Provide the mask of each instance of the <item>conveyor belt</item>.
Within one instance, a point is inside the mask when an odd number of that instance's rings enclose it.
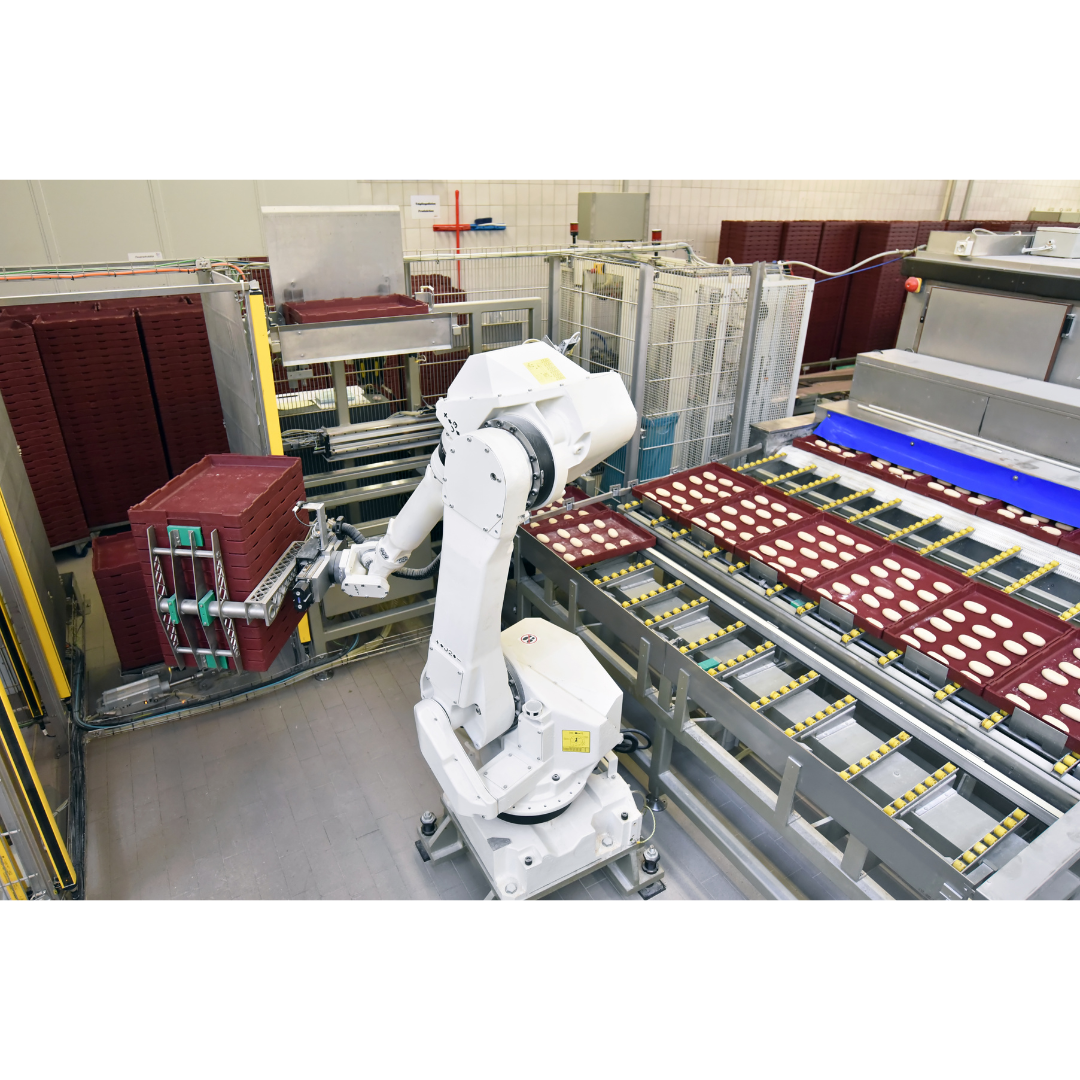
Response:
[[[1066,757],[1065,748],[1044,747],[1004,712],[968,690],[960,690],[911,651],[901,654],[860,630],[833,620],[812,599],[780,583],[776,571],[753,560],[743,560],[709,545],[713,537],[664,518],[660,507],[630,503],[623,511],[657,535],[660,548],[787,630],[799,640],[831,658],[1060,809],[1067,809],[1080,800],[1080,783],[1075,766],[1060,768]],[[1067,616],[1080,590],[1080,558],[1018,532],[801,451],[792,449],[745,471],[752,476],[780,475],[812,464],[814,471],[770,485],[778,490],[800,486],[796,498],[852,521],[932,560],[1049,613]],[[1054,570],[1035,573],[1052,561]]]
[[[735,848],[722,822],[671,768],[671,741],[678,741],[716,773],[849,896],[868,899],[912,895],[930,898],[977,898],[977,886],[1001,868],[1061,814],[1059,809],[936,727],[894,702],[844,664],[846,645],[827,652],[794,637],[781,623],[805,625],[806,614],[765,596],[766,588],[687,544],[687,537],[663,537],[655,551],[575,570],[535,538],[519,530],[516,570],[519,617],[533,610],[579,633],[623,687],[642,702],[659,727],[649,764],[651,794],[665,793],[730,855]],[[754,608],[734,596],[734,583],[759,591]],[[757,865],[739,864],[760,882],[769,875]]]

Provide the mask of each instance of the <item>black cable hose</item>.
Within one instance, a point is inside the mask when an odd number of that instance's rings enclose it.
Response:
[[[392,572],[392,576],[400,577],[409,579],[420,580],[431,577],[441,558],[441,550],[427,567],[414,569],[404,568]]]
[[[653,744],[652,739],[647,733],[638,729],[624,728],[620,733],[623,737],[622,741],[613,748],[616,753],[630,754],[640,750],[650,750]]]
[[[349,538],[355,543],[363,543],[365,539],[364,535],[352,524],[342,521],[336,521],[332,526],[332,531],[337,535],[343,535]]]

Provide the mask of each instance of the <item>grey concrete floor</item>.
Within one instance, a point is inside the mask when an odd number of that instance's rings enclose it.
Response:
[[[426,648],[413,646],[340,668],[331,682],[310,680],[221,712],[90,740],[87,745],[88,797],[88,899],[482,899],[490,888],[476,865],[465,852],[437,864],[422,862],[415,847],[417,818],[426,809],[440,810],[439,792],[417,746],[412,709]],[[652,902],[679,899],[742,899],[742,894],[714,861],[692,841],[669,814],[661,814],[656,837],[664,858],[667,890]],[[555,899],[623,899],[602,871],[560,890]]]
[[[436,864],[423,864],[414,845],[419,814],[427,808],[440,812],[439,791],[418,750],[412,712],[426,649],[413,646],[340,668],[329,683],[311,680],[221,712],[87,740],[88,795],[87,896],[91,899],[254,899],[258,898],[481,899],[489,889],[476,863],[464,852]],[[658,814],[654,839],[662,854],[667,890],[652,900],[758,898],[755,888],[676,812]],[[89,608],[86,620],[88,699],[94,709],[101,691],[119,682],[119,663],[93,578],[90,558],[63,560],[61,571],[73,571]],[[771,845],[768,854],[810,898],[830,896],[773,831],[712,777],[696,777],[745,836]],[[552,899],[625,899],[602,871],[553,893]],[[642,790],[635,777],[621,770],[631,787]]]

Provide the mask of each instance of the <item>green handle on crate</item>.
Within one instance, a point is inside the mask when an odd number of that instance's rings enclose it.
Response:
[[[203,539],[201,527],[178,526],[168,526],[167,530],[169,537],[176,535],[178,546],[183,547],[196,547],[201,548],[203,544]]]

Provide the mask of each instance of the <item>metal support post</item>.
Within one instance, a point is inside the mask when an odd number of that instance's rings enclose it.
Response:
[[[406,394],[408,410],[415,412],[423,406],[420,379],[420,355],[415,353],[407,356],[406,361]]]
[[[337,411],[338,427],[345,427],[352,422],[349,418],[349,373],[345,365],[352,362],[345,360],[341,360],[330,364],[330,375],[334,380],[334,407]],[[360,502],[350,502],[345,509],[345,516],[351,520],[360,516]],[[346,487],[355,487],[355,484],[347,484]]]
[[[746,444],[747,413],[751,391],[759,316],[766,266],[765,262],[755,262],[752,266],[746,307],[743,324],[743,335],[739,358],[738,377],[730,429],[729,453],[734,453],[742,449]]]
[[[348,403],[346,361],[339,361],[330,364],[332,376],[336,414],[337,414],[337,426],[345,426],[350,423],[349,408]]]
[[[638,420],[638,431],[627,445],[624,485],[635,483],[639,478],[639,462],[641,441],[644,434],[643,415],[644,399],[647,382],[647,366],[649,342],[651,330],[652,298],[655,270],[650,265],[642,265],[639,270],[639,276],[635,322],[633,364],[631,380],[630,393]]]
[[[561,257],[557,256],[548,256],[548,277],[549,299],[547,327],[547,333],[552,341],[558,343],[560,331],[560,306]]]
[[[794,758],[788,758],[782,776],[781,784],[774,813],[774,823],[778,829],[783,830],[789,823],[791,816],[801,768],[800,763]]]
[[[482,350],[482,314],[478,311],[469,312],[469,324],[470,354],[473,355],[479,354]]]
[[[661,799],[661,775],[669,770],[674,740],[671,731],[664,725],[658,722],[655,727],[655,736],[649,763],[648,776],[648,788],[646,798],[647,805],[655,812],[660,812],[666,809]]]

